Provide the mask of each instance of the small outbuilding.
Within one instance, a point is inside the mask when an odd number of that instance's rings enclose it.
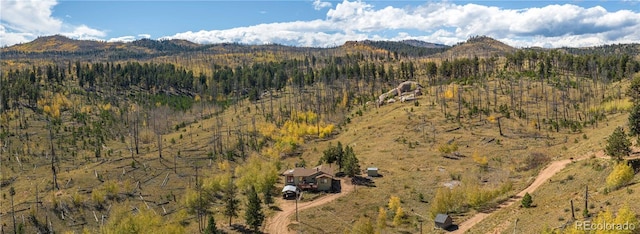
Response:
[[[434,220],[436,228],[437,227],[443,229],[447,229],[453,225],[452,219],[449,215],[443,214],[437,214]]]
[[[378,169],[379,168],[374,167],[370,167],[368,168],[367,169],[367,176],[372,177],[377,177],[379,176]]]

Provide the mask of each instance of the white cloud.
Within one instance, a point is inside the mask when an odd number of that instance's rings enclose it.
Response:
[[[109,42],[131,42],[137,40],[144,39],[148,39],[152,36],[149,34],[140,34],[136,36],[124,36],[112,38],[111,38],[105,41]]]
[[[0,0],[0,17],[1,26],[0,31],[0,45],[10,45],[29,41],[34,39],[39,36],[48,35],[59,34],[79,39],[97,39],[106,35],[105,32],[91,28],[85,25],[70,25],[65,23],[61,20],[52,16],[52,8],[59,3],[55,0]]]
[[[411,38],[446,44],[454,44],[476,35],[487,35],[516,46],[584,46],[611,43],[624,43],[640,41],[640,13],[627,10],[611,12],[602,7],[586,8],[570,4],[560,5],[551,5],[540,8],[531,8],[515,10],[475,4],[460,5],[449,2],[429,3],[416,7],[399,8],[388,6],[377,10],[374,5],[361,1],[345,0],[326,12],[326,19],[265,24],[230,29],[180,33],[164,38],[179,38],[201,43],[236,42],[253,44],[274,43],[307,46],[332,46],[350,40],[377,39],[400,39]],[[396,36],[385,33],[391,31],[405,32]],[[314,6],[319,5],[320,1],[314,1]]]
[[[3,25],[0,25],[0,46],[12,45],[29,41],[31,39],[28,39],[32,36],[31,34],[23,33],[8,33]]]
[[[428,2],[418,6],[396,7],[374,5],[382,2],[375,1],[367,2],[359,0],[347,0],[334,4],[320,0],[314,0],[311,5],[316,9],[328,8],[324,19],[270,23],[220,30],[189,31],[163,37],[159,39],[184,39],[199,43],[236,42],[250,44],[276,43],[289,45],[330,47],[343,44],[346,40],[387,40],[416,39],[451,45],[476,35],[486,35],[516,46],[544,46],[548,47],[573,46],[586,46],[602,44],[640,42],[640,12],[629,10],[611,11],[599,6],[587,8],[572,4],[558,5],[550,5],[536,8],[508,9],[471,3],[462,5],[447,1],[441,2]],[[40,35],[61,34],[75,38],[88,39],[105,38],[106,32],[83,25],[77,26],[69,25],[51,15],[52,8],[58,3],[54,0],[0,0],[2,4],[2,23],[0,29],[0,45],[9,45],[31,40]],[[137,38],[150,38],[150,35],[143,34],[136,36],[125,36],[109,39],[109,41],[131,41]]]
[[[134,36],[121,36],[123,37],[119,37],[108,39],[107,42],[131,42],[136,40],[136,37]]]
[[[314,9],[316,10],[320,10],[324,8],[332,7],[332,3],[328,2],[324,2],[320,0],[314,0],[313,3]]]

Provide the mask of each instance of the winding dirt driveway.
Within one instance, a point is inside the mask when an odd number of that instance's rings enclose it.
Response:
[[[282,211],[280,211],[272,217],[267,220],[265,228],[265,233],[278,234],[284,234],[295,233],[288,229],[288,225],[291,223],[290,216],[295,215],[296,210],[295,205],[295,200],[285,200],[281,198],[277,200]],[[312,201],[306,202],[302,202],[298,201],[298,212],[310,208],[326,204],[339,198],[344,196],[349,193],[354,189],[352,184],[347,184],[344,180],[340,180],[341,186],[341,193],[329,194]]]
[[[463,222],[458,225],[458,229],[452,233],[456,234],[460,234],[464,233],[487,217],[492,213],[510,206],[517,202],[527,193],[532,193],[539,187],[547,181],[554,175],[566,167],[569,163],[586,159],[591,157],[594,153],[589,153],[579,158],[559,160],[551,163],[539,173],[535,180],[526,188],[508,200],[502,203],[497,207],[488,213],[482,212],[478,213],[469,219]],[[610,158],[607,156],[605,156],[604,152],[601,150],[594,154],[598,158]],[[627,159],[638,158],[638,156],[625,158]]]

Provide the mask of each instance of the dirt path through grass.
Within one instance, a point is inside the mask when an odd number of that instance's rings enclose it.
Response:
[[[539,187],[550,179],[554,175],[566,167],[570,162],[587,159],[594,155],[598,158],[608,158],[601,149],[599,152],[586,154],[579,158],[567,159],[555,161],[551,163],[539,173],[535,180],[526,188],[508,200],[500,204],[499,206],[488,213],[482,212],[478,213],[469,219],[459,224],[457,230],[451,233],[460,234],[464,233],[487,217],[492,213],[510,206],[519,201],[527,193],[532,193]],[[632,157],[637,158],[638,156]]]
[[[290,216],[295,215],[296,210],[295,205],[295,200],[289,200],[279,199],[279,203],[281,211],[277,213],[272,217],[267,220],[265,228],[265,233],[278,234],[294,233],[288,227],[291,222],[290,220]],[[341,180],[341,193],[329,194],[312,201],[306,202],[298,202],[298,212],[307,209],[325,204],[344,196],[349,193],[353,191],[353,185],[349,184],[346,184],[344,180]]]

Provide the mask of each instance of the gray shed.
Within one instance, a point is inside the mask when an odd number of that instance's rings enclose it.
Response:
[[[377,177],[379,176],[378,172],[378,168],[374,167],[370,167],[368,168],[367,169],[367,175],[370,177]]]
[[[435,224],[435,226],[442,229],[446,229],[453,225],[452,219],[449,215],[443,214],[437,214],[437,215],[434,220]]]

